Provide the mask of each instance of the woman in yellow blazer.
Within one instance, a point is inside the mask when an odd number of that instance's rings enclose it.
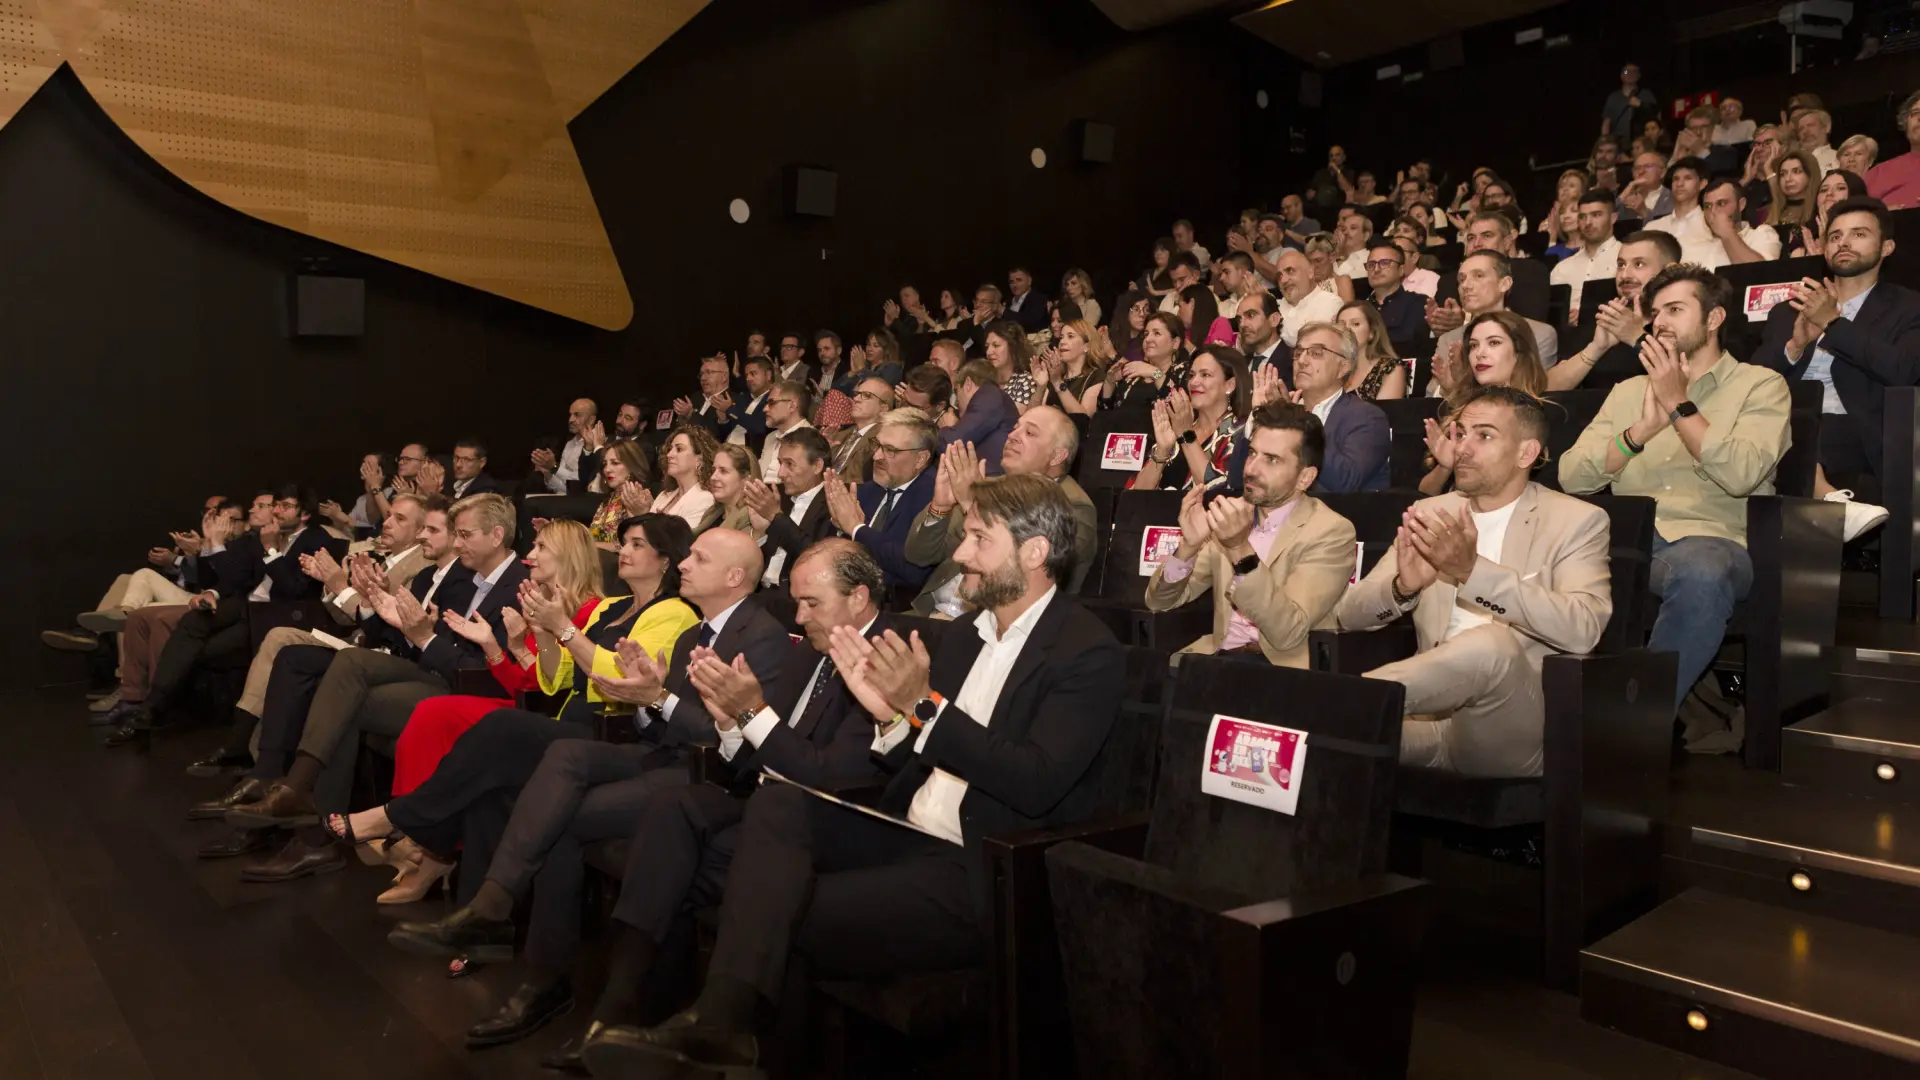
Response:
[[[669,655],[677,639],[700,620],[693,608],[678,597],[679,565],[688,555],[693,534],[685,521],[674,515],[651,513],[624,520],[619,527],[618,574],[634,595],[601,600],[589,616],[584,630],[576,630],[565,604],[536,585],[524,587],[519,599],[538,646],[538,674],[542,691],[550,695],[567,693],[557,719],[587,723],[602,698],[588,676],[594,673],[620,678],[616,650],[620,638],[631,638],[652,656]]]

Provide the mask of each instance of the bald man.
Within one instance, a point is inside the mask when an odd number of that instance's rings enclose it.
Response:
[[[580,398],[570,403],[567,422],[568,438],[534,450],[531,456],[532,473],[525,484],[527,492],[560,495],[584,495],[597,474],[607,439],[603,426],[599,423],[597,405],[592,399]]]
[[[960,598],[961,568],[952,557],[964,538],[965,513],[971,506],[972,481],[987,474],[971,443],[950,445],[940,460],[933,498],[924,512],[915,520],[904,545],[907,560],[920,566],[937,566],[912,606],[917,614],[957,617],[968,608]],[[1034,406],[1018,419],[1005,441],[1001,462],[1005,475],[1040,474],[1058,483],[1072,510],[1075,523],[1074,564],[1068,582],[1070,591],[1077,593],[1097,553],[1097,515],[1090,497],[1069,474],[1079,441],[1078,430],[1066,413],[1052,406]]]
[[[1314,282],[1310,263],[1301,252],[1289,250],[1281,253],[1276,261],[1277,271],[1276,283],[1280,294],[1277,317],[1281,324],[1280,339],[1290,351],[1295,345],[1301,328],[1313,322],[1336,322],[1343,303],[1338,293],[1320,288]]]
[[[475,1049],[521,1038],[573,1004],[563,965],[544,971],[546,958],[570,957],[578,934],[580,846],[631,817],[627,797],[686,782],[690,745],[717,741],[715,720],[688,681],[687,668],[697,649],[730,665],[739,656],[766,686],[780,679],[790,651],[787,630],[751,595],[765,567],[759,548],[745,532],[713,528],[696,539],[680,569],[680,597],[698,610],[703,619],[681,635],[669,655],[651,657],[623,641],[618,676],[592,675],[599,697],[638,706],[639,742],[612,743],[593,740],[591,731],[518,710],[495,711],[469,731],[421,788],[380,808],[352,816],[354,835],[377,836],[396,827],[429,851],[461,850],[461,909],[436,922],[400,923],[388,940],[407,951],[436,956],[511,956],[514,943],[513,905],[536,881],[535,920],[542,934],[529,940],[535,971],[504,1007],[467,1032]],[[484,825],[495,813],[466,813],[468,805],[516,790],[506,828],[488,837]],[[645,776],[644,789],[611,785]]]

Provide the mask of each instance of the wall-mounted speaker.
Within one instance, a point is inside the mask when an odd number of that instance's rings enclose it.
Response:
[[[1112,125],[1091,120],[1082,119],[1074,122],[1075,142],[1079,149],[1079,159],[1082,163],[1105,164],[1113,162],[1116,130]]]
[[[365,327],[365,284],[362,278],[295,274],[289,281],[290,324],[296,337],[361,336]]]
[[[834,216],[837,196],[837,172],[810,166],[790,165],[784,169],[784,187],[786,211],[789,215],[830,218]]]

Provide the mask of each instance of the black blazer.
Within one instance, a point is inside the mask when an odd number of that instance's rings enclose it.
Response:
[[[300,565],[300,556],[315,554],[324,549],[331,538],[319,525],[310,525],[300,532],[287,552],[270,563],[265,561],[265,549],[257,534],[250,532],[237,538],[220,553],[203,558],[213,565],[216,590],[222,600],[249,594],[264,578],[273,581],[269,596],[273,601],[300,601],[320,598],[323,591],[321,583],[305,574]]]
[[[743,392],[736,399],[731,421],[715,428],[716,439],[725,442],[736,428],[744,431],[748,447],[757,458],[763,448],[768,429],[765,414],[766,396],[762,396],[756,404],[752,396]]]
[[[1791,363],[1784,353],[1798,313],[1790,304],[1777,304],[1770,312],[1760,346],[1751,362],[1775,369],[1791,380],[1803,379],[1817,344],[1834,356],[1831,372],[1834,387],[1849,416],[1864,429],[1862,441],[1875,474],[1881,473],[1883,453],[1884,391],[1886,387],[1920,385],[1920,294],[1881,278],[1868,295],[1855,319],[1836,318],[1819,339]]]
[[[566,494],[573,495],[587,494],[592,481],[597,477],[605,450],[588,452],[583,448],[578,460],[577,479],[567,482]],[[555,494],[546,485],[539,472],[530,468],[519,487],[520,494]],[[556,468],[565,446],[576,437],[569,434],[541,441],[537,446],[551,451],[556,459]]]
[[[751,595],[743,600],[711,645],[720,658],[730,663],[735,656],[745,654],[748,666],[763,686],[776,685],[783,676],[791,640],[784,626]],[[662,745],[712,744],[718,738],[712,720],[701,698],[688,681],[686,670],[704,621],[686,630],[675,643],[664,688],[678,698],[671,719],[664,724],[657,714],[642,732],[647,739],[658,738]]]
[[[761,681],[768,703],[782,719],[755,750],[744,747],[732,764],[736,786],[752,780],[763,766],[799,783],[828,790],[841,789],[871,782],[879,776],[871,751],[874,730],[872,720],[836,673],[792,726],[788,722],[822,657],[805,640],[790,644],[778,686]],[[876,636],[892,625],[885,615],[879,616],[867,634]]]
[[[488,473],[484,471],[470,482],[464,494],[459,497],[464,497],[487,493],[503,493],[503,489],[499,482]],[[455,482],[449,473],[445,486],[447,495],[451,498]]]
[[[452,686],[460,669],[485,669],[485,649],[449,631],[440,628],[418,659],[422,666],[440,675]],[[528,568],[516,554],[510,554],[509,563],[473,613],[490,624],[496,641],[502,649],[508,648],[509,642],[501,611],[517,604],[519,585],[528,578]],[[469,591],[456,603],[450,603],[437,594],[435,602],[440,609],[463,611],[479,588],[478,576],[470,572]]]
[[[1105,624],[1063,591],[1056,592],[1019,654],[986,726],[963,712],[955,701],[984,643],[970,625],[941,634],[932,657],[931,684],[949,702],[927,738],[924,753],[913,752],[918,735],[903,740],[882,762],[894,775],[881,799],[880,810],[905,817],[915,794],[938,767],[970,784],[959,811],[967,847],[976,848],[982,837],[1079,821],[1101,811],[1092,784],[1083,784],[1118,715],[1125,686],[1124,651]]]
[[[1040,330],[1049,328],[1051,323],[1048,307],[1048,298],[1036,289],[1030,289],[1029,293],[1020,301],[1021,305],[1017,310],[1013,307],[1014,299],[1010,296],[1003,317],[1017,322],[1029,333],[1035,333]]]
[[[452,610],[463,612],[471,601],[474,589],[472,571],[456,560],[450,567],[438,590],[433,593],[432,604],[440,611]],[[393,655],[417,660],[420,652],[399,631],[374,613],[362,619],[363,643],[366,648],[387,647]],[[415,574],[407,586],[415,599],[425,606],[427,594],[433,583],[435,568],[429,565]],[[437,634],[444,636],[449,632],[436,629]]]
[[[782,512],[769,522],[766,532],[766,546],[762,553],[770,561],[775,550],[784,550],[787,554],[781,569],[779,583],[784,586],[790,579],[793,568],[803,551],[814,543],[833,534],[833,523],[828,509],[826,493],[822,488],[815,488],[816,492],[800,522],[796,524],[788,515],[793,499],[782,496]]]

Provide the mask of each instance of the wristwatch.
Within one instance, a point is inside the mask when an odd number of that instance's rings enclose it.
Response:
[[[1198,434],[1191,428],[1179,435],[1178,442],[1184,445],[1189,445],[1198,441]]]
[[[738,726],[742,729],[755,719],[758,713],[766,708],[765,703],[758,703],[736,714],[735,719]]]
[[[913,728],[919,729],[936,717],[945,699],[936,691],[916,702],[911,713],[907,714],[906,719]]]
[[[1252,553],[1234,563],[1232,568],[1236,574],[1244,575],[1258,569],[1260,565],[1260,556],[1256,553]]]
[[[1670,423],[1676,423],[1683,418],[1699,414],[1699,408],[1689,400],[1683,400],[1669,414]]]
[[[563,646],[569,643],[573,638],[577,636],[577,628],[570,624],[557,638],[557,642]]]

